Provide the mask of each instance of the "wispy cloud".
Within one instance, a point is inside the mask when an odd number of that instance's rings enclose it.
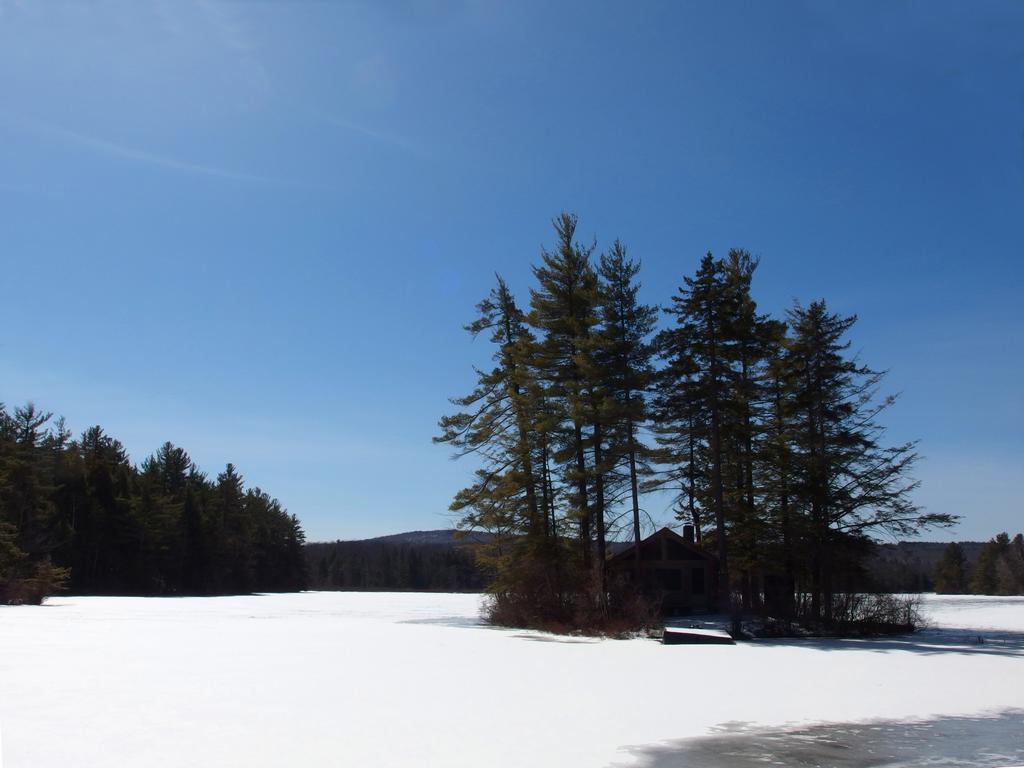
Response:
[[[219,31],[225,43],[236,50],[247,52],[253,50],[255,46],[250,38],[244,31],[242,27],[233,17],[227,8],[221,3],[215,3],[208,0],[197,0],[196,4]]]
[[[424,151],[420,146],[402,137],[382,131],[342,118],[331,116],[326,118],[327,122],[333,126],[345,129],[365,136],[380,142],[389,144],[411,154],[421,155]]]
[[[228,7],[223,3],[215,3],[208,0],[197,0],[197,6],[224,46],[232,52],[246,77],[246,82],[249,87],[254,89],[266,99],[273,89],[270,73],[257,56],[258,45],[252,35],[247,32],[244,20],[239,14],[239,9],[244,10],[244,5]]]
[[[165,155],[82,133],[53,124],[37,121],[22,121],[17,126],[36,134],[84,148],[95,153],[102,154],[124,160],[185,173],[194,174],[241,182],[271,183],[271,180],[264,177],[205,164],[196,163]]]

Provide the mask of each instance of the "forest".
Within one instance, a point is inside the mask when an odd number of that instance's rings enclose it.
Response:
[[[453,543],[425,543],[379,540],[355,540],[305,544],[310,589],[365,591],[377,590],[396,591],[412,591],[479,592],[485,588],[489,576],[477,565],[471,548]]]
[[[936,592],[946,594],[1024,595],[1024,534],[1018,533],[1012,538],[1003,531],[981,547],[976,559],[972,562],[962,544],[953,541],[946,545],[934,572],[934,587]]]
[[[827,626],[849,620],[840,594],[863,578],[862,563],[878,535],[905,536],[955,523],[954,516],[923,511],[913,503],[915,443],[887,444],[881,418],[897,399],[881,391],[884,373],[867,367],[850,349],[849,333],[857,318],[833,313],[823,299],[794,304],[781,319],[759,312],[752,289],[759,259],[738,248],[719,258],[707,253],[661,308],[639,302],[639,265],[617,239],[604,251],[577,239],[577,216],[564,212],[554,220],[554,246],[542,249],[526,305],[521,305],[500,275],[465,330],[491,340],[493,366],[475,369],[476,384],[468,394],[451,399],[456,410],[440,419],[437,441],[474,463],[473,480],[450,504],[464,529],[486,531],[493,536],[480,550],[481,561],[493,570],[491,618],[498,623],[526,626],[599,627],[631,619],[638,597],[607,578],[606,563],[610,540],[620,535],[637,543],[643,534],[641,496],[657,490],[672,493],[677,519],[694,525],[699,544],[718,557],[718,609],[770,613],[785,620]]]
[[[64,422],[30,404],[10,411],[0,403],[0,603],[37,603],[60,589],[76,594],[197,595],[296,590],[305,586],[304,534],[298,519],[260,488],[248,488],[232,463],[212,480],[202,473],[184,450],[167,442],[138,466],[132,464],[122,444],[95,425],[74,439]]]
[[[473,592],[485,590],[494,575],[475,561],[474,552],[484,542],[480,536],[468,541],[455,531],[432,531],[433,539],[407,534],[364,540],[307,543],[304,548],[309,576],[308,588],[318,590],[352,590]],[[859,572],[847,573],[848,585],[857,591],[902,594],[933,592],[947,594],[1024,595],[1024,535],[1009,536],[1002,533],[987,542],[942,542],[911,541],[871,543]],[[615,541],[608,544],[614,552],[622,551],[626,542]]]

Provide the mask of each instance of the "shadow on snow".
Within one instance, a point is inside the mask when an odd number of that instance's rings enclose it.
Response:
[[[895,721],[825,724],[799,728],[754,729],[743,723],[725,724],[714,734],[650,746],[625,748],[640,768],[762,768],[766,766],[841,768],[914,768],[943,765],[983,768],[1024,764],[1024,710],[1009,710],[987,717],[945,717],[915,722]]]
[[[877,652],[908,652],[926,655],[947,654],[958,654],[1024,657],[1024,632],[996,630],[925,629],[912,634],[864,638],[772,638],[752,641],[761,646],[797,646],[827,652],[851,650]]]

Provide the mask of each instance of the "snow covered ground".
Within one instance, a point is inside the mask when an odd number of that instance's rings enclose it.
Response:
[[[663,765],[676,740],[707,734],[726,724],[766,727],[1001,714],[1008,744],[1024,737],[1017,714],[1024,706],[1024,598],[928,598],[934,628],[914,637],[869,641],[744,642],[735,646],[664,646],[654,640],[587,640],[480,626],[476,620],[479,596],[442,594],[305,593],[216,598],[55,598],[43,607],[0,607],[0,721],[3,768],[127,766],[560,766]]]

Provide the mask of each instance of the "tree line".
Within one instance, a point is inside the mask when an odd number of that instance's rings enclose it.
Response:
[[[200,471],[184,450],[168,442],[137,466],[132,464],[122,444],[95,425],[75,439],[62,421],[30,404],[10,411],[0,403],[0,602],[37,602],[61,587],[78,594],[195,595],[292,590],[304,587],[303,531],[296,516],[288,514],[278,501],[259,488],[247,488],[232,463],[212,480]]]
[[[306,543],[304,548],[309,576],[307,588],[321,590],[435,591],[476,592],[486,588],[493,576],[475,562],[474,549],[480,542],[449,542],[371,540]],[[1001,534],[987,543],[953,542],[946,544],[931,542],[876,543],[864,561],[862,574],[850,573],[849,586],[862,592],[905,593],[937,592],[941,594],[1024,594],[1024,537]],[[625,545],[617,541],[612,547],[618,551]],[[981,557],[986,550],[1000,554]]]
[[[935,592],[945,594],[1016,595],[1024,595],[1024,535],[1018,533],[1012,539],[1004,531],[986,543],[972,568],[961,544],[954,542],[947,545],[934,573]]]
[[[396,591],[481,591],[487,584],[487,574],[478,567],[471,549],[451,544],[394,543],[368,540],[310,543],[305,546],[310,589],[357,591],[379,590]]]
[[[927,527],[951,525],[954,517],[922,511],[912,503],[914,443],[887,445],[879,418],[896,400],[879,392],[884,373],[867,368],[850,350],[848,335],[857,318],[831,312],[824,300],[795,305],[780,319],[759,312],[751,290],[759,260],[739,248],[721,258],[705,255],[662,309],[639,302],[639,265],[617,239],[603,252],[577,239],[577,217],[565,212],[554,220],[555,245],[542,249],[525,308],[500,276],[466,328],[472,336],[487,335],[493,348],[493,366],[476,371],[476,385],[469,394],[452,399],[456,412],[441,418],[435,441],[452,447],[455,457],[474,456],[477,465],[472,484],[457,493],[451,506],[463,528],[485,530],[494,536],[480,554],[496,576],[490,588],[502,620],[523,624],[562,622],[575,626],[605,622],[630,603],[605,573],[609,541],[621,534],[638,543],[642,535],[642,494],[670,489],[678,519],[694,525],[699,543],[718,557],[718,607],[757,610],[827,624],[834,621],[835,598],[878,534],[908,535]]]

